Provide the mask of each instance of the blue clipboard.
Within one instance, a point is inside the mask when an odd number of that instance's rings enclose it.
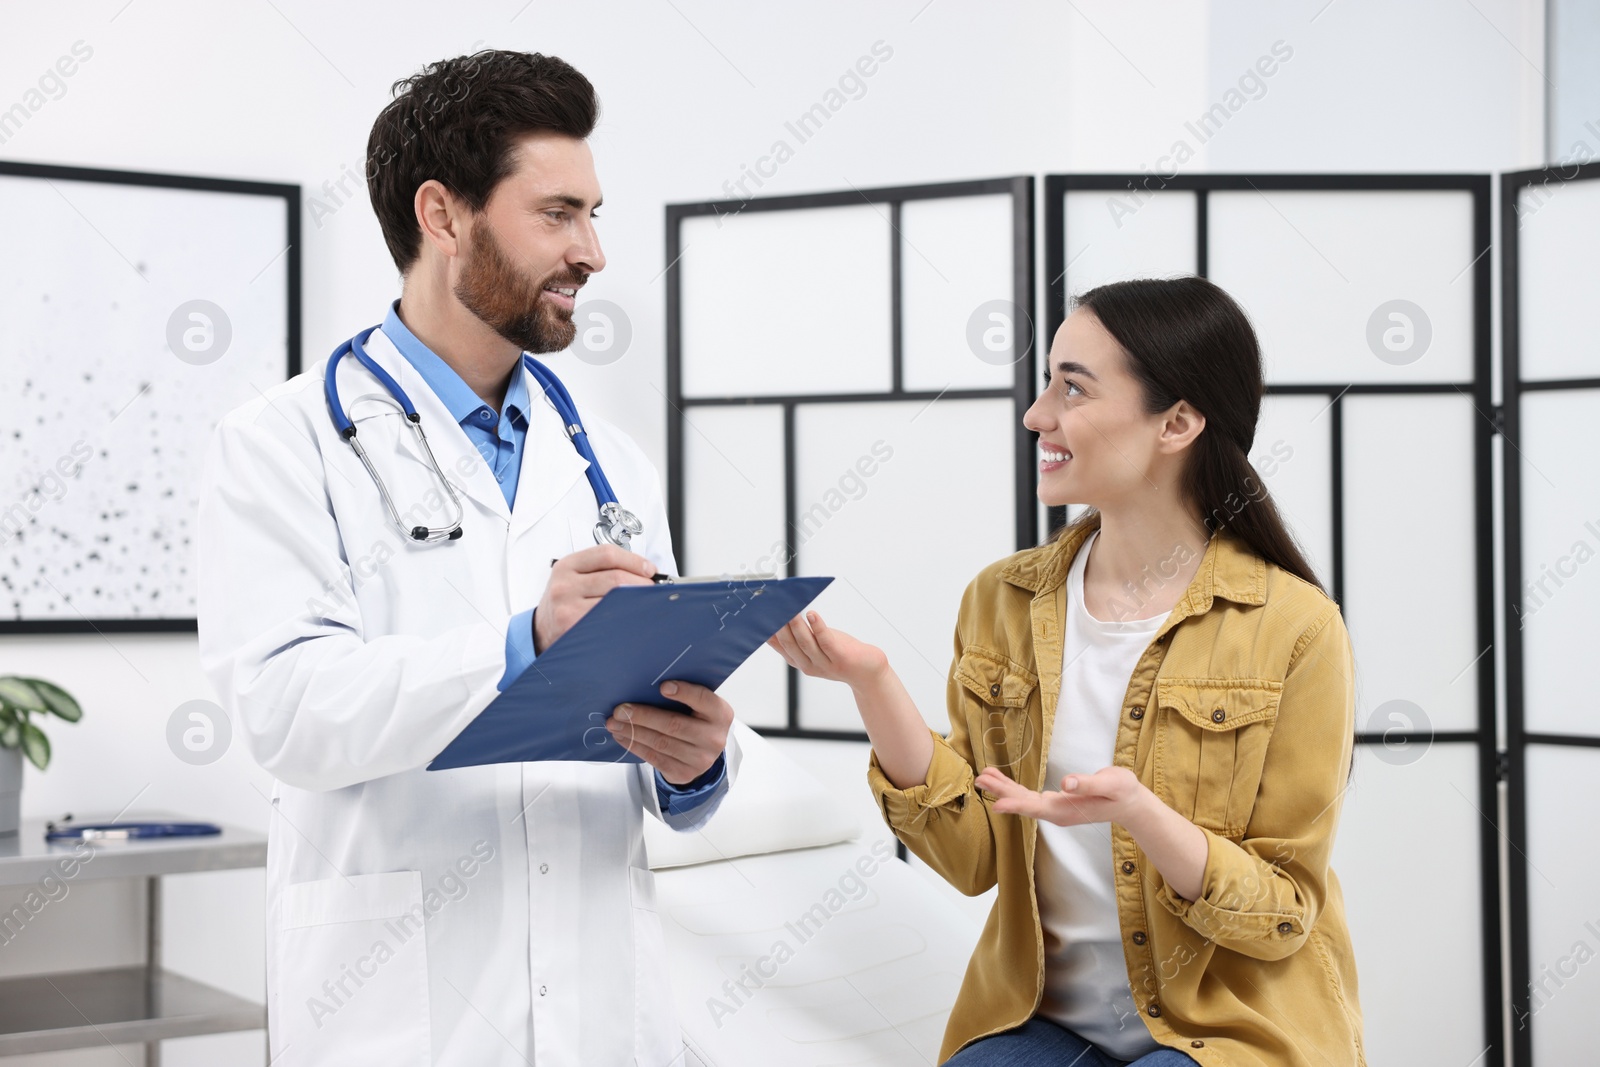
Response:
[[[427,766],[430,771],[498,763],[548,760],[629,763],[642,762],[613,739],[604,725],[617,705],[630,702],[690,710],[660,695],[660,683],[679,679],[715,689],[773,635],[803,610],[834,580],[829,576],[621,586],[610,591],[484,710]]]

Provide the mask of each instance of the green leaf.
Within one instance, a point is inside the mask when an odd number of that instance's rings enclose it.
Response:
[[[0,700],[10,705],[32,711],[47,711],[48,707],[43,698],[27,680],[13,676],[0,676]]]
[[[0,719],[0,747],[11,749],[18,748],[21,742],[21,724],[14,719]]]
[[[58,717],[68,722],[78,722],[82,717],[83,712],[80,706],[72,696],[59,687],[50,682],[39,679],[30,678],[26,680],[49,706],[49,710]]]
[[[51,759],[50,743],[44,733],[29,721],[22,724],[22,746],[25,756],[41,771],[46,769]]]

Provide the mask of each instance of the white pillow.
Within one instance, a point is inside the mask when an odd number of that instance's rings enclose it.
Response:
[[[732,734],[741,754],[737,775],[715,814],[700,831],[677,832],[651,817],[644,820],[644,835],[650,868],[660,869],[838,843],[856,839],[862,831],[858,819],[840,799],[828,791],[819,780],[788,757],[778,747],[744,723],[735,721]]]

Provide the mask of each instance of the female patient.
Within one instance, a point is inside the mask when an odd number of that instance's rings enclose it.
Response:
[[[1213,283],[1191,277],[1111,283],[1085,293],[1054,338],[1044,390],[1023,421],[1040,438],[1039,499],[1091,507],[1049,542],[988,566],[969,584],[959,608],[948,691],[949,737],[931,731],[881,651],[805,614],[771,641],[794,668],[850,685],[872,743],[868,780],[895,835],[964,894],[999,890],[947,1025],[940,1061],[961,1067],[987,1065],[1337,1067],[1364,1065],[1356,975],[1339,882],[1328,864],[1354,745],[1353,657],[1339,608],[1320,587],[1248,460],[1264,388],[1258,342],[1241,308]]]

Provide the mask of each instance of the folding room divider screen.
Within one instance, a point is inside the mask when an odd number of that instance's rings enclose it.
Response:
[[[1508,758],[1509,890],[1511,936],[1512,1042],[1515,1064],[1553,1067],[1592,1053],[1597,984],[1588,961],[1600,952],[1600,862],[1592,813],[1600,809],[1600,723],[1592,660],[1600,626],[1600,479],[1595,474],[1596,427],[1600,425],[1600,332],[1596,318],[1596,279],[1600,277],[1600,163],[1502,175],[1501,181],[1502,325],[1506,452],[1504,456],[1505,510],[1506,745]]]
[[[1117,278],[1196,272],[1218,283],[1246,307],[1262,342],[1268,392],[1250,458],[1330,595],[1341,603],[1355,649],[1358,747],[1332,864],[1343,886],[1357,957],[1370,1063],[1495,1063],[1503,1040],[1495,697],[1491,441],[1495,431],[1490,390],[1490,188],[1488,176],[1374,175],[1184,175],[1166,178],[1149,175],[1052,175],[1044,187],[1047,339],[1068,311],[1068,297]]]
[[[1031,177],[668,206],[668,506],[680,567],[688,573],[830,574],[837,578],[816,605],[828,622],[884,646],[931,725],[946,730],[945,689],[956,609],[965,584],[983,565],[1035,542],[1034,447],[1019,423],[1032,398],[1033,185]],[[858,715],[845,687],[801,677],[764,649],[729,680],[723,690],[751,725],[772,736],[865,741]]]

